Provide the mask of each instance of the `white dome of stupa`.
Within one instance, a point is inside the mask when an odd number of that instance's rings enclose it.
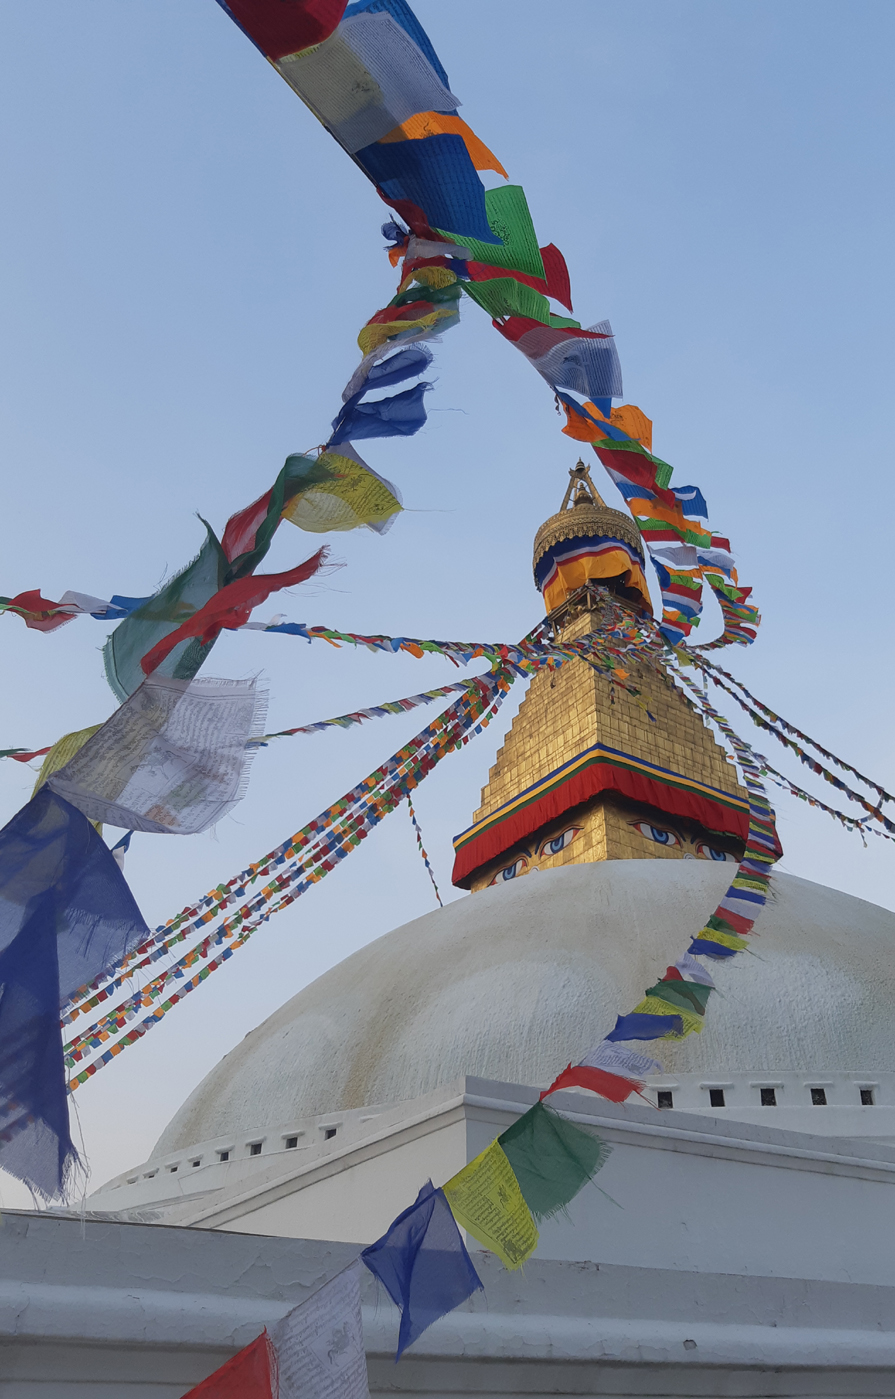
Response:
[[[463,1075],[544,1087],[568,1063],[578,1061],[686,948],[729,884],[732,867],[699,860],[598,861],[544,871],[457,900],[375,940],[302,990],[230,1052],[193,1092],[171,1121],[154,1150],[153,1160],[207,1141],[327,1113],[414,1099]],[[872,1095],[895,1071],[895,913],[794,876],[779,874],[756,929],[755,951],[713,966],[717,986],[702,1034],[653,1046],[675,1084],[688,1079],[700,1090],[715,1085],[790,1084],[790,1102],[803,1085],[846,1083]]]

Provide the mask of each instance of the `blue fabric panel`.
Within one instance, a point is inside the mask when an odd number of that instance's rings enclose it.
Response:
[[[384,12],[390,15],[418,46],[434,69],[446,87],[450,88],[449,79],[427,34],[405,0],[358,0],[347,6],[343,18],[347,19],[358,13],[371,13]]]
[[[692,954],[705,955],[717,958],[724,958],[737,955],[737,950],[725,946],[706,939],[698,938],[692,941],[687,951]]]
[[[502,242],[491,229],[487,219],[485,204],[485,191],[462,138],[454,133],[439,133],[422,139],[372,144],[358,150],[354,158],[390,201],[409,201],[422,210],[430,227],[443,229],[461,238],[465,235],[494,245]]]
[[[609,544],[615,545],[630,557],[633,551],[627,543],[609,535],[582,536],[562,541],[546,551],[536,566],[535,573],[538,588],[542,588],[545,580],[556,560],[567,556],[572,550],[585,549],[590,546],[595,550]],[[641,565],[641,560],[632,558],[630,566]]]
[[[422,397],[431,386],[424,382],[400,394],[374,401],[360,402],[361,394],[353,395],[344,405],[333,425],[333,433],[327,446],[334,447],[343,442],[382,437],[414,435],[424,424],[427,417]]]
[[[690,486],[672,488],[675,496],[681,505],[684,515],[690,517],[708,519],[708,513],[707,506],[701,491],[698,487]]]
[[[673,1031],[679,1033],[683,1032],[683,1020],[680,1016],[654,1015],[643,1013],[632,1013],[617,1017],[616,1025],[611,1033],[604,1038],[612,1042],[631,1040],[648,1040],[660,1038]],[[690,951],[694,950],[692,945]]]
[[[150,601],[150,597],[136,598],[130,598],[119,595],[113,595],[108,608],[102,613],[94,613],[90,615],[103,619],[109,619],[124,618],[139,607]]]
[[[368,1269],[378,1277],[402,1313],[396,1359],[434,1322],[457,1307],[483,1285],[472,1263],[444,1194],[429,1181],[420,1191],[415,1203],[396,1218],[385,1235],[362,1252],[361,1257]]]
[[[379,388],[391,386],[425,371],[432,362],[433,357],[432,352],[423,345],[412,345],[375,364],[370,368],[362,387],[358,392],[359,396],[374,388]],[[421,289],[421,299],[425,290]]]
[[[77,1158],[70,1131],[59,1010],[76,990],[116,964],[150,934],[112,854],[86,817],[45,786],[0,832],[0,1165],[46,1199],[63,1193],[68,1175]]]

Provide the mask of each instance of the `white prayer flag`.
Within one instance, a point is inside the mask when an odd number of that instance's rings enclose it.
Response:
[[[360,1303],[360,1264],[359,1260],[290,1313],[271,1330],[271,1338],[277,1354],[278,1374],[278,1399],[369,1399],[369,1395]]]
[[[48,778],[49,787],[90,819],[132,830],[156,833],[195,834],[221,819],[243,795],[250,760],[254,750],[246,745],[263,732],[267,693],[258,691],[254,680],[233,681],[203,678],[186,681],[155,674],[147,678],[65,767]]]

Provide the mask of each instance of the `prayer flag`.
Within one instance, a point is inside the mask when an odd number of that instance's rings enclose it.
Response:
[[[265,56],[273,60],[320,43],[332,33],[341,19],[346,7],[346,0],[307,0],[300,4],[282,4],[282,0],[218,0],[222,7]]]
[[[442,1190],[434,1188],[430,1180],[420,1191],[415,1202],[395,1219],[384,1236],[363,1251],[361,1257],[366,1266],[378,1277],[402,1313],[396,1359],[434,1322],[458,1306],[482,1286]]]
[[[222,582],[229,583],[251,574],[267,553],[274,534],[288,505],[303,493],[331,480],[331,473],[320,459],[292,453],[286,460],[272,488],[249,506],[233,515],[227,523],[220,545],[229,565]]]
[[[395,517],[403,509],[398,488],[370,468],[349,443],[341,443],[337,451],[325,451],[318,460],[326,466],[329,479],[296,497],[286,506],[283,517],[303,530],[316,533],[347,530],[365,526],[380,534],[386,533]]]
[[[462,135],[445,131],[414,140],[374,142],[356,150],[355,159],[380,191],[384,199],[403,216],[408,217],[401,205],[412,204],[419,212],[420,230],[446,227],[452,230],[450,237],[480,241],[485,246],[500,241],[491,231],[486,211],[486,194]]]
[[[425,424],[427,415],[423,401],[424,394],[431,388],[430,384],[423,382],[404,392],[381,399],[361,401],[361,394],[355,395],[344,404],[338,416],[333,422],[333,431],[328,445],[334,446],[350,440],[413,435]]]
[[[457,1221],[486,1248],[496,1253],[507,1269],[519,1268],[535,1250],[538,1240],[538,1230],[508,1159],[499,1142],[495,1140],[491,1145],[444,1185],[444,1193]]]
[[[275,1359],[269,1335],[265,1328],[259,1337],[241,1350],[211,1375],[188,1392],[184,1399],[277,1399]]]
[[[564,1089],[580,1087],[596,1093],[610,1101],[623,1103],[638,1087],[638,1083],[611,1071],[582,1064],[575,1066],[570,1064],[553,1082],[541,1097],[545,1097],[555,1092]]]
[[[246,786],[248,766],[258,747],[249,742],[263,733],[267,694],[258,691],[255,680],[230,681],[207,678],[183,681],[153,674],[84,744],[67,764],[47,779],[54,791],[91,819],[134,830],[157,833],[196,834],[220,820],[238,802]]]
[[[606,1037],[607,1041],[648,1040],[665,1037],[671,1030],[676,1030],[678,1034],[683,1034],[683,1021],[681,1017],[669,1017],[654,1013],[643,1013],[633,1012],[624,1016],[618,1016],[615,1027]]]
[[[292,1311],[271,1329],[271,1339],[275,1353],[278,1384],[275,1399],[366,1399],[369,1394],[361,1312],[359,1277],[360,1264],[357,1260]]]
[[[63,1193],[77,1157],[69,1132],[66,1083],[59,1015],[61,1006],[82,987],[118,963],[150,933],[111,853],[86,818],[45,786],[0,832],[0,1166],[48,1199]]]
[[[562,1210],[605,1164],[612,1149],[597,1136],[573,1124],[542,1102],[538,1102],[497,1139],[509,1162],[525,1201],[535,1220],[540,1222]]]

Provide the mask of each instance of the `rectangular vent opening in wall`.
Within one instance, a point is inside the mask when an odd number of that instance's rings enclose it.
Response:
[[[250,1156],[256,1156],[261,1154],[262,1150],[262,1142],[258,1141],[259,1142],[253,1142],[249,1144],[249,1152]]]
[[[709,1089],[709,1095],[710,1105],[713,1107],[723,1108],[725,1105],[725,1094],[723,1089],[717,1088]]]
[[[674,1105],[673,1100],[673,1092],[670,1090],[657,1090],[657,1105],[659,1109],[672,1109]]]
[[[760,1089],[760,1102],[762,1106],[777,1106],[776,1089],[772,1087],[765,1087]]]
[[[819,1106],[827,1105],[826,1089],[820,1087],[813,1087],[810,1089],[812,1105]]]
[[[860,1088],[860,1099],[861,1105],[866,1106],[874,1105],[874,1092],[873,1088]]]
[[[328,1127],[323,1129],[324,1140],[330,1140],[336,1137],[337,1131],[337,1127]]]

